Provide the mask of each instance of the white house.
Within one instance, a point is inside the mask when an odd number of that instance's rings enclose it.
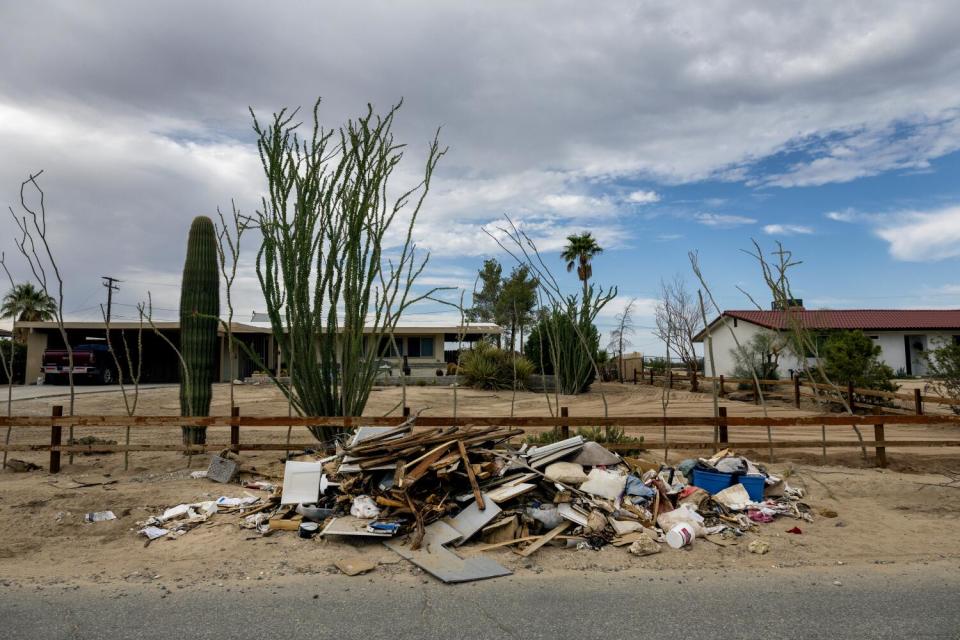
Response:
[[[926,365],[922,356],[923,352],[949,342],[960,342],[960,310],[904,310],[898,309],[810,310],[800,307],[787,310],[726,310],[695,337],[695,342],[704,342],[708,333],[712,339],[717,375],[732,375],[735,365],[734,352],[736,345],[733,336],[744,346],[759,332],[782,331],[797,323],[810,331],[826,333],[833,330],[861,330],[881,347],[880,358],[895,371],[903,371],[909,375],[922,376],[926,374]],[[789,377],[790,371],[800,369],[798,357],[793,354],[781,354],[778,365],[780,377]],[[706,374],[711,372],[710,356],[704,344]]]

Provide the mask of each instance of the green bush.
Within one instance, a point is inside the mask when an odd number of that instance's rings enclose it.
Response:
[[[778,361],[782,347],[776,334],[763,332],[754,335],[747,343],[741,345],[742,349],[736,348],[729,350],[735,362],[733,373],[735,378],[753,379],[754,375],[760,380],[779,380]],[[741,383],[740,388],[752,388],[752,385]]]
[[[655,357],[644,363],[646,368],[653,371],[657,375],[663,375],[667,370],[668,366],[666,358],[660,357]]]
[[[960,344],[949,344],[928,351],[923,354],[928,367],[928,375],[932,378],[928,386],[941,395],[960,402]],[[960,405],[950,405],[951,410],[956,414],[960,414]]]
[[[0,340],[0,350],[2,350],[8,364],[9,364],[12,350],[13,360],[13,380],[15,384],[23,384],[24,380],[26,365],[26,345],[10,340]],[[0,366],[0,384],[7,384],[8,380],[4,368]]]
[[[579,327],[575,314],[575,309],[571,307],[565,311],[560,309],[542,315],[531,331],[525,347],[525,354],[534,365],[538,373],[556,376],[556,383],[561,393],[571,395],[582,393],[588,390],[596,376],[594,360],[599,361],[599,333],[595,326],[591,324],[585,328]],[[553,345],[558,345],[557,353],[553,352]]]
[[[835,385],[843,385],[853,382],[853,387],[886,391],[896,391],[898,387],[890,381],[896,375],[891,367],[880,361],[881,348],[861,331],[852,330],[836,332],[829,336],[821,352],[824,372]]]
[[[501,349],[487,342],[479,342],[472,349],[462,352],[459,374],[463,376],[467,386],[482,389],[513,389],[515,380],[517,389],[525,388],[527,379],[534,373],[534,365],[526,358]]]
[[[636,448],[617,452],[623,455],[633,455],[643,450],[643,436],[638,437],[628,436],[622,428],[614,427],[607,428],[599,427],[586,427],[578,428],[575,435],[581,436],[588,440],[602,444],[627,444],[636,445]],[[554,443],[560,440],[560,433],[558,429],[553,429],[535,434],[529,435],[525,438],[525,442],[533,446],[541,446]]]

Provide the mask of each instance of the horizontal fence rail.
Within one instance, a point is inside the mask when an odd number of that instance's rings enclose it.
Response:
[[[761,387],[780,386],[794,387],[796,397],[818,397],[814,394],[800,393],[800,388],[837,393],[849,398],[851,391],[854,396],[869,397],[913,402],[917,413],[922,413],[922,404],[926,403],[950,406],[960,406],[960,400],[937,395],[923,394],[918,388],[911,394],[830,384],[798,379],[769,380],[763,379],[756,381],[751,378],[729,378],[722,376],[715,377],[674,373],[670,374],[656,374],[652,371],[641,379],[652,384],[656,381],[662,381],[671,385],[676,382],[702,383],[719,382],[721,386],[720,395],[725,393],[723,386],[727,384],[744,384],[753,387],[758,382]],[[639,379],[634,375],[634,384]]]
[[[937,425],[960,428],[960,417],[944,415],[858,415],[840,414],[784,417],[728,416],[726,407],[720,407],[720,416],[569,416],[567,408],[563,407],[559,416],[488,417],[484,416],[425,416],[411,417],[253,416],[237,415],[196,417],[107,415],[63,416],[61,407],[54,407],[53,415],[0,417],[0,429],[50,428],[50,443],[19,443],[0,445],[0,451],[50,452],[50,472],[59,472],[61,453],[182,452],[191,454],[228,449],[234,451],[267,451],[324,450],[323,442],[240,442],[240,428],[329,426],[351,428],[362,426],[394,427],[409,421],[416,427],[492,427],[551,428],[557,431],[558,437],[568,437],[573,427],[662,427],[665,435],[669,427],[710,427],[714,439],[695,441],[645,441],[641,443],[613,443],[604,445],[609,449],[623,451],[641,448],[688,450],[717,450],[723,447],[770,450],[792,448],[821,449],[825,459],[827,448],[873,448],[878,466],[886,466],[886,448],[959,447],[960,440],[888,440],[883,432],[886,425],[910,426]],[[62,438],[63,427],[112,428],[130,428],[138,432],[175,427],[230,427],[230,443],[189,445],[176,443],[94,444],[63,444]],[[765,441],[729,441],[730,427],[820,427],[820,439],[798,440],[773,440],[772,435]],[[873,440],[827,440],[826,426],[873,426]]]

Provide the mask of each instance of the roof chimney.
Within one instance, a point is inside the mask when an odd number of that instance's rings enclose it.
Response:
[[[771,304],[771,310],[777,311],[780,310],[804,310],[803,300],[798,298],[793,298],[781,301],[774,300]]]

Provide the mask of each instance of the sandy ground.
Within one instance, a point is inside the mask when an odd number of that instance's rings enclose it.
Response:
[[[335,572],[331,562],[347,553],[360,553],[381,563],[372,576],[411,581],[422,579],[419,570],[376,543],[300,539],[283,531],[264,538],[238,527],[239,515],[221,514],[177,540],[159,540],[146,547],[134,524],[179,503],[243,495],[243,488],[190,478],[186,458],[179,453],[131,453],[129,471],[123,471],[123,454],[79,456],[56,477],[41,471],[0,474],[0,584],[59,584],[154,582],[179,586],[200,583],[272,579],[282,576]],[[770,469],[809,491],[807,501],[815,510],[830,509],[840,514],[835,518],[817,517],[812,524],[781,518],[730,548],[699,540],[692,548],[636,559],[624,549],[606,548],[598,552],[547,547],[526,560],[505,549],[487,552],[517,572],[605,571],[668,568],[756,568],[923,562],[960,557],[960,538],[950,533],[960,520],[960,458],[956,449],[889,450],[890,469],[878,471],[862,461],[856,449],[831,450],[824,467],[817,449],[779,452]],[[604,384],[611,415],[660,415],[660,390],[644,386]],[[509,415],[512,393],[460,390],[458,401],[462,415]],[[287,408],[277,392],[267,386],[235,389],[243,414],[284,414]],[[408,405],[427,414],[451,414],[453,394],[449,389],[414,387],[407,390]],[[282,468],[282,451],[241,455],[247,477],[278,478]],[[138,413],[175,415],[178,408],[175,388],[144,391]],[[670,415],[707,415],[711,412],[709,396],[681,391],[674,393],[669,408]],[[77,414],[122,413],[122,404],[117,394],[91,394],[77,397]],[[929,439],[955,437],[956,426],[888,427],[887,434]],[[603,400],[596,390],[584,396],[562,399],[573,415],[602,415]],[[401,401],[400,388],[375,390],[368,408],[369,415],[384,415]],[[516,415],[546,415],[544,395],[519,393],[514,408]],[[15,402],[16,414],[47,415],[59,397]],[[136,432],[134,442],[176,441],[177,428]],[[797,427],[777,431],[776,438],[819,438],[820,428]],[[242,439],[283,440],[287,429],[244,430]],[[684,428],[670,435],[673,440],[709,440],[710,428]],[[16,429],[11,442],[44,442],[48,430]],[[119,517],[114,522],[83,523],[83,513],[110,509]],[[762,415],[762,410],[751,403],[725,402],[731,415]],[[116,484],[72,489],[63,481],[104,477]],[[755,536],[770,542],[771,551],[762,557],[747,552],[747,543]],[[762,428],[731,429],[731,440],[766,437]],[[214,413],[227,413],[229,386],[217,387]],[[95,434],[122,440],[121,429],[77,429],[77,436]],[[642,432],[654,458],[664,454],[654,449],[662,434],[655,428]],[[830,427],[829,438],[855,438],[848,427]],[[213,442],[227,442],[227,429],[213,429],[207,438]],[[12,454],[46,467],[46,454]],[[805,413],[782,405],[771,409],[772,416]],[[309,444],[309,434],[299,429],[292,441]],[[693,452],[669,453],[669,460],[677,461]],[[748,453],[755,459],[765,463],[766,451]],[[804,531],[799,536],[785,533],[796,524]],[[193,470],[206,466],[199,456],[192,461]]]

